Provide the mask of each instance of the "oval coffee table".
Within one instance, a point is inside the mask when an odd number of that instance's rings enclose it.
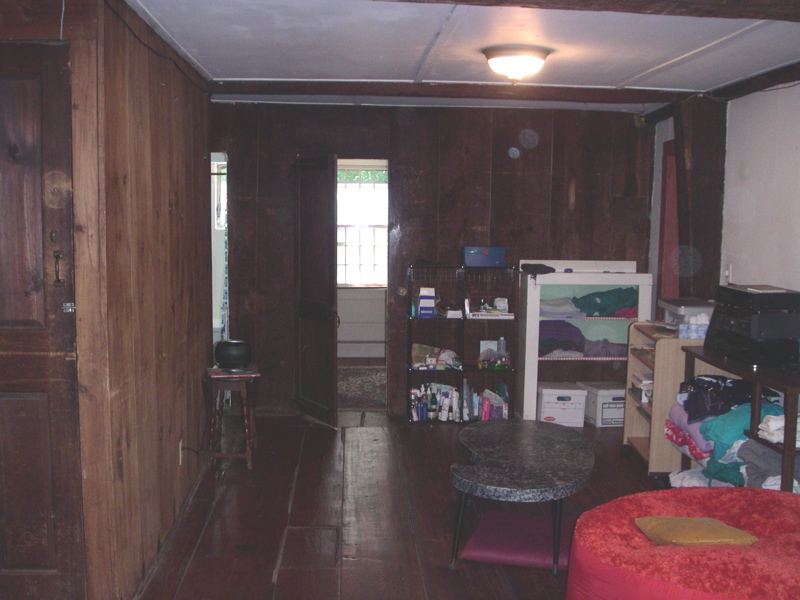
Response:
[[[451,483],[461,494],[455,527],[451,567],[455,567],[464,513],[470,496],[510,502],[539,502],[552,501],[553,523],[553,572],[557,574],[563,499],[581,490],[588,483],[594,464],[594,453],[588,441],[579,431],[560,425],[538,421],[495,420],[478,422],[463,428],[459,434],[459,441],[469,460],[469,465],[451,464]]]

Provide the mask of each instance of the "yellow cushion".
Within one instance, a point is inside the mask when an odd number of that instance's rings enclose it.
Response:
[[[635,523],[644,534],[652,541],[659,545],[681,545],[685,546],[704,545],[750,545],[757,541],[756,537],[744,531],[728,525],[714,518],[700,517],[685,517],[652,516],[635,518]]]

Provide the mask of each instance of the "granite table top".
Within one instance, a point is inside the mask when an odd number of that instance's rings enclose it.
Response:
[[[560,425],[538,421],[493,420],[479,422],[463,428],[459,434],[459,441],[469,460],[469,465],[451,464],[451,483],[458,490],[478,497],[513,502],[540,502],[563,499],[581,490],[587,483],[594,465],[594,453],[588,441],[579,431]]]

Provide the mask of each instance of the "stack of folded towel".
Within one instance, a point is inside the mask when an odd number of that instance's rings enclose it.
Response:
[[[785,415],[766,415],[759,425],[757,433],[759,437],[774,443],[784,443],[785,430]],[[796,439],[796,448],[800,448],[800,422],[798,425]]]

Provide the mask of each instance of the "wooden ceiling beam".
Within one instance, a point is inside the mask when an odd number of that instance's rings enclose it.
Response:
[[[455,83],[416,83],[360,82],[226,81],[207,83],[209,93],[221,95],[279,96],[331,96],[361,98],[372,97],[472,99],[484,100],[595,103],[618,104],[667,104],[683,101],[698,94],[690,92],[676,92],[657,90],[564,87],[555,87],[528,85],[486,85]],[[753,77],[736,83],[709,91],[705,94],[716,100],[728,101],[777,86],[800,82],[800,61]],[[671,109],[666,107],[658,115],[665,114]]]
[[[737,99],[755,93],[783,85],[789,86],[800,85],[800,62],[769,71],[739,82],[712,90],[704,95],[713,100],[725,102]],[[647,114],[646,123],[653,124],[673,116],[676,104],[669,104]]]
[[[435,98],[534,101],[624,104],[639,104],[666,103],[684,100],[692,93],[651,90],[535,86],[531,85],[486,85],[455,83],[398,83],[366,82],[307,82],[277,81],[251,82],[226,81],[209,83],[211,94],[239,95],[320,96],[421,98]]]
[[[800,61],[750,78],[724,87],[718,88],[709,93],[709,96],[718,100],[731,100],[768,89],[780,85],[789,85],[800,82]]]
[[[378,1],[397,1],[439,4],[455,4],[496,7],[517,7],[565,10],[600,11],[658,15],[768,20],[800,22],[800,1],[796,0],[374,0]]]

